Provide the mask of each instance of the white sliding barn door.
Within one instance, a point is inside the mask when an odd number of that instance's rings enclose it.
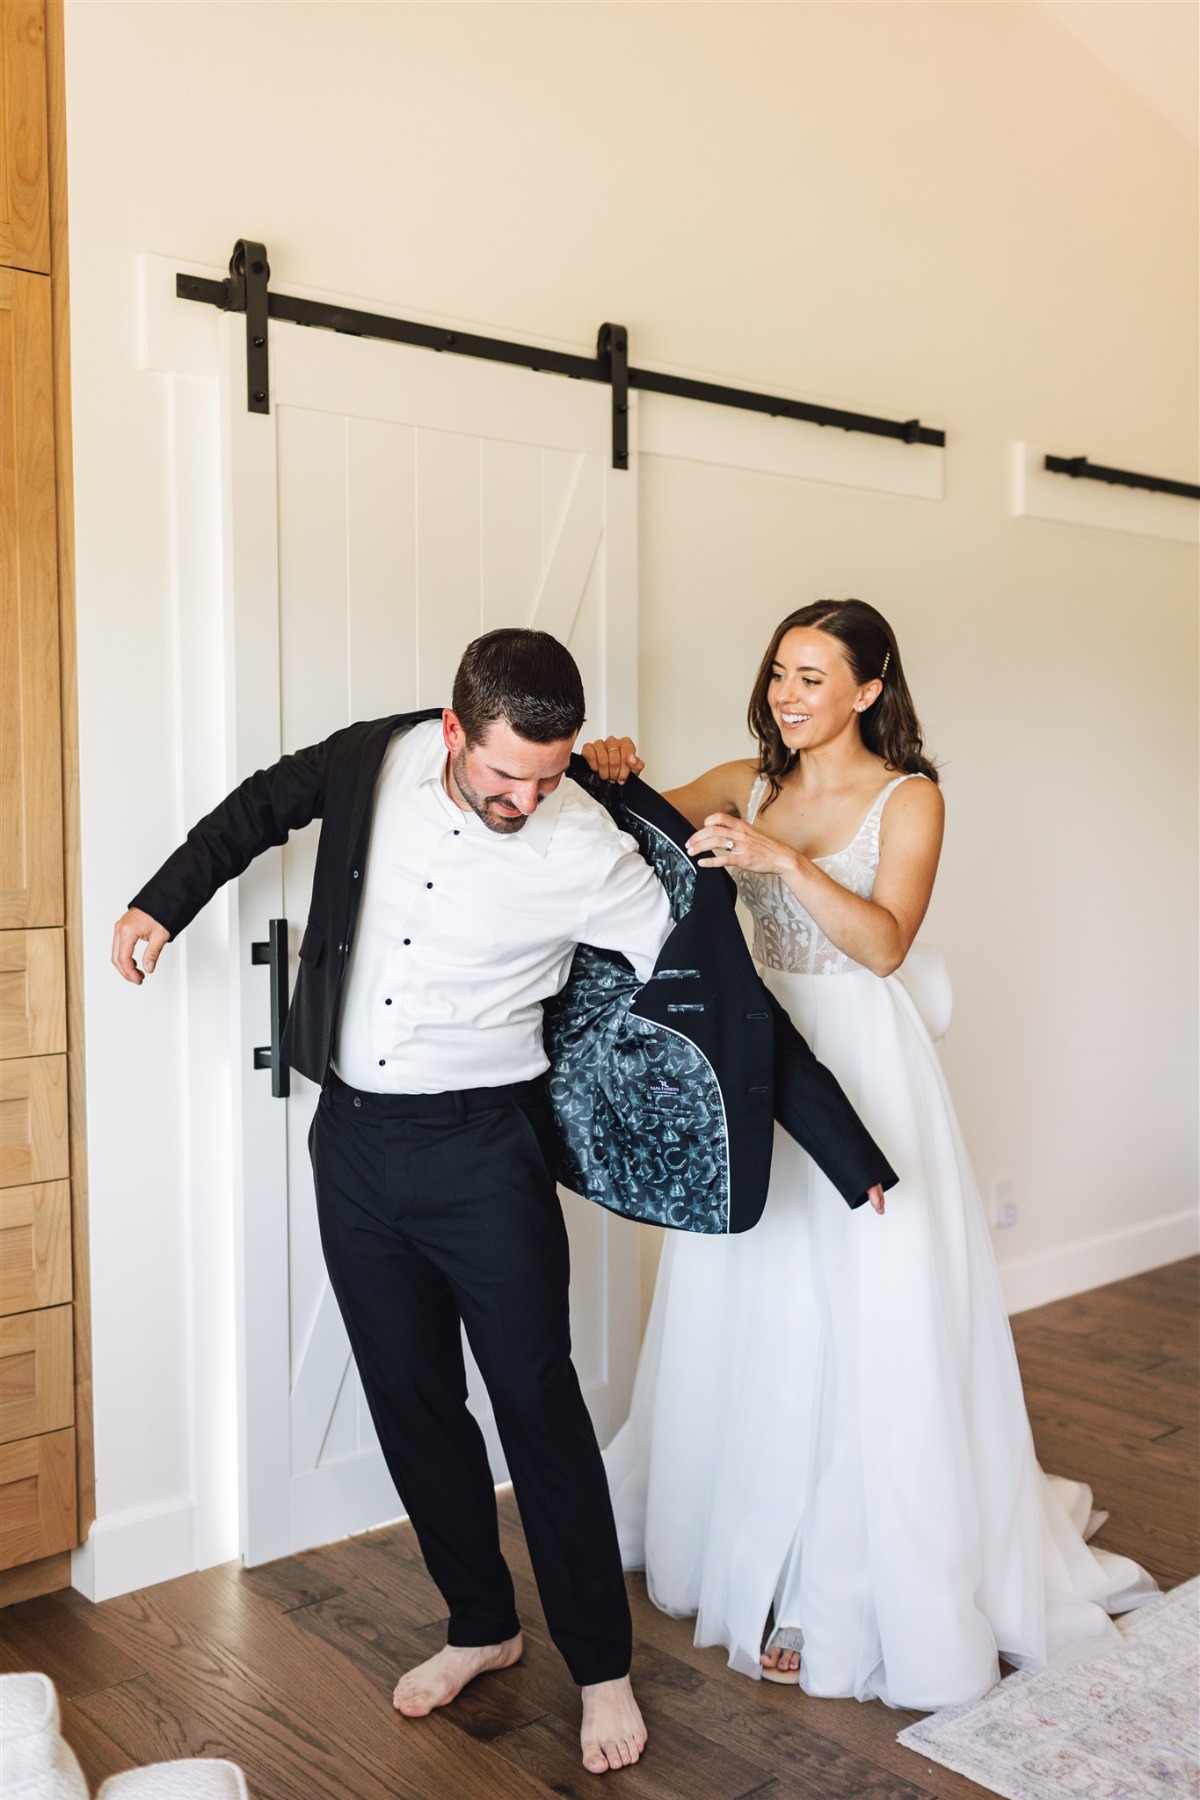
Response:
[[[237,767],[245,774],[356,719],[447,703],[457,658],[470,638],[501,624],[545,627],[572,647],[586,683],[589,734],[636,724],[636,468],[611,470],[609,389],[595,384],[283,325],[271,326],[271,415],[246,412],[243,323],[226,323],[222,375],[227,577]],[[251,1564],[367,1528],[399,1515],[321,1259],[306,1139],[318,1091],[293,1073],[290,1100],[272,1100],[269,1074],[251,1070],[253,1046],[268,1039],[267,972],[250,966],[250,947],[277,914],[289,918],[292,971],[308,904],[318,825],[255,863],[239,885],[236,913],[241,1037],[240,1298],[243,1554]],[[565,1198],[573,1262],[572,1317],[576,1364],[602,1443],[625,1415],[636,1352],[636,1237],[632,1228],[571,1195]],[[472,1403],[486,1434],[497,1480],[505,1474],[486,1396],[472,1364]]]

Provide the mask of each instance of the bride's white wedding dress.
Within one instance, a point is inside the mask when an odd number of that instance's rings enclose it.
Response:
[[[1120,1643],[1109,1616],[1152,1596],[1155,1584],[1135,1563],[1086,1545],[1091,1494],[1038,1469],[987,1225],[936,1051],[903,976],[879,978],[837,950],[777,876],[741,873],[739,888],[753,919],[759,969],[818,1057],[832,1069],[900,1176],[880,1218],[867,1205],[851,1211],[798,1145],[777,1128],[769,1199],[762,1223],[741,1237],[713,1238],[668,1232],[630,1416],[606,1455],[625,1566],[645,1568],[651,1599],[667,1613],[696,1616],[696,1644],[725,1644],[732,1668],[756,1677],[767,1616],[803,1632],[801,1685],[812,1695],[870,1697],[921,1710],[978,1697],[998,1679],[998,1656],[1032,1667],[1094,1653]],[[881,793],[850,846],[817,863],[847,889],[871,896],[884,807],[899,778]],[[747,814],[752,821],[766,786],[757,782]]]

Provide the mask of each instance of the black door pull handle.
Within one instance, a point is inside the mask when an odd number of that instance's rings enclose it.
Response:
[[[288,1010],[288,922],[285,917],[269,921],[269,938],[265,941],[253,942],[251,946],[251,963],[270,965],[270,1001],[271,1041],[269,1046],[256,1047],[253,1054],[254,1069],[270,1069],[272,1077],[272,1097],[285,1098],[290,1095],[290,1070],[282,1055],[282,1036]]]

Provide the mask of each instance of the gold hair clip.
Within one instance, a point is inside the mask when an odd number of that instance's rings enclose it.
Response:
[[[886,651],[880,675],[881,681],[886,674],[890,659],[890,648]]]

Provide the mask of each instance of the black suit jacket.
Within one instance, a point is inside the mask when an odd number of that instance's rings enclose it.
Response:
[[[666,890],[676,925],[643,985],[623,957],[584,944],[578,947],[566,985],[544,1008],[545,1042],[551,1065],[549,1083],[562,1145],[561,1181],[626,1216],[694,1232],[737,1233],[756,1224],[766,1200],[776,1117],[807,1151],[852,1206],[862,1204],[871,1185],[893,1186],[896,1176],[860,1121],[836,1079],[816,1058],[757,972],[734,912],[736,889],[728,873],[699,869],[685,849],[692,825],[647,784],[634,776],[621,786],[603,783],[575,756],[569,774],[607,808],[619,828],[633,836]]]
[[[635,837],[665,883],[677,922],[648,983],[641,985],[623,959],[581,946],[564,992],[545,1009],[550,1083],[563,1149],[560,1177],[567,1185],[631,1216],[702,1231],[738,1231],[756,1223],[766,1198],[774,1114],[807,1150],[851,1205],[861,1204],[872,1184],[893,1185],[897,1179],[829,1071],[818,1062],[756,975],[733,911],[731,881],[708,871],[698,875],[681,847],[691,827],[650,788],[635,779],[623,791],[597,782],[580,758],[570,769]],[[374,784],[393,735],[441,715],[439,708],[353,724],[251,776],[200,822],[132,901],[176,937],[224,883],[239,876],[256,856],[316,818],[322,819],[309,915],[300,948],[300,967],[283,1038],[283,1052],[290,1065],[319,1085],[328,1075],[343,981],[356,927],[373,813]],[[668,1153],[666,1132],[688,1146],[685,1159]],[[653,1071],[652,1041],[670,1048]]]
[[[251,776],[190,830],[185,841],[132,901],[176,937],[224,883],[239,876],[262,850],[284,844],[290,833],[317,818],[322,820],[309,914],[300,949],[300,966],[283,1039],[283,1052],[289,1064],[314,1082],[323,1084],[329,1067],[341,989],[356,927],[372,819],[374,787],[387,747],[396,732],[442,716],[440,708],[353,724]]]

